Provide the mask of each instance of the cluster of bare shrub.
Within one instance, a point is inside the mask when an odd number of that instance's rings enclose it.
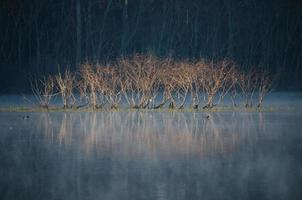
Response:
[[[88,63],[82,64],[77,72],[72,72],[67,69],[64,73],[33,81],[32,89],[39,102],[42,107],[48,108],[52,98],[59,95],[61,99],[64,108],[72,108],[89,107],[94,109],[127,107],[141,109],[156,109],[160,108],[181,109],[186,106],[194,109],[203,108],[212,108],[220,104],[227,95],[235,108],[238,106],[251,107],[255,106],[261,107],[264,99],[272,87],[272,79],[270,75],[263,71],[258,72],[255,70],[241,72],[234,62],[226,59],[217,62],[211,61],[199,60],[194,62],[185,60],[179,61],[169,58],[162,59],[149,55],[134,55],[133,57],[121,58],[114,62],[107,64],[92,64]]]

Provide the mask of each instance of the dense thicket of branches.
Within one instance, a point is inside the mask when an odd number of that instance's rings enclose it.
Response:
[[[63,108],[75,108],[88,107],[94,109],[102,109],[106,108],[116,109],[120,107],[124,107],[140,109],[157,109],[161,108],[180,109],[187,107],[195,109],[202,108],[212,108],[221,103],[225,96],[228,96],[232,103],[233,108],[241,104],[241,107],[250,108],[256,106],[261,107],[266,96],[271,90],[273,85],[273,77],[268,73],[264,71],[257,71],[253,70],[243,73],[233,61],[226,59],[219,61],[214,61],[198,60],[193,62],[188,60],[177,60],[169,58],[161,59],[152,55],[141,55],[137,54],[130,57],[123,57],[119,58],[114,62],[99,64],[84,63],[80,67],[74,74],[67,69],[64,73],[33,80],[32,83],[32,90],[40,106],[48,109],[51,105],[51,101],[53,97],[59,96],[62,101]]]
[[[252,66],[263,66],[277,72],[283,85],[301,83],[302,63],[302,28],[301,3],[297,0],[231,0],[121,0],[0,0],[0,40],[1,90],[7,90],[7,88],[24,86],[28,74],[36,73],[41,74],[58,72],[58,64],[61,70],[68,65],[72,70],[81,62],[114,59],[121,55],[150,52],[161,57],[171,56],[181,58],[204,58],[217,59],[227,57],[237,62],[243,69]]]

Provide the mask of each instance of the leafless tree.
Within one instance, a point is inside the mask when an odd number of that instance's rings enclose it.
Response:
[[[157,58],[152,56],[134,55],[133,57],[125,59],[126,58],[121,58],[118,63],[122,68],[123,77],[121,83],[121,89],[128,104],[132,108],[147,108],[152,101],[153,101],[158,93],[158,89],[159,87],[157,83],[158,78],[157,63]]]
[[[254,94],[258,86],[258,82],[259,80],[257,76],[257,74],[255,70],[250,70],[246,72],[244,72],[238,75],[238,82],[237,82],[240,89],[240,92],[242,96],[245,108],[246,107],[253,107],[253,100]]]
[[[73,89],[74,91],[76,77],[75,76],[70,70],[66,69],[63,75],[59,72],[55,77],[55,82],[57,87],[58,87],[63,103],[63,108],[66,108],[71,107],[75,105],[76,99],[73,93]]]
[[[120,89],[121,81],[121,77],[119,73],[118,75],[117,67],[113,65],[108,65],[106,66],[98,66],[96,71],[98,79],[98,89],[100,92],[105,101],[103,99],[103,104],[104,106],[107,101],[109,103],[111,108],[118,108],[122,97],[122,93]]]
[[[235,91],[236,90],[237,78],[238,72],[236,64],[232,61],[227,59],[224,59],[224,60],[218,63],[218,64],[224,72],[223,83],[219,92],[219,98],[218,105],[224,98],[224,97],[230,93]]]
[[[192,94],[192,108],[197,109],[202,100],[201,94],[203,97],[205,92],[204,87],[204,85],[206,77],[206,73],[208,69],[208,64],[205,60],[201,59],[194,63],[194,70],[193,68],[194,73],[192,77],[193,81]]]
[[[176,104],[172,95],[175,88],[175,82],[174,84],[175,78],[173,77],[175,74],[175,73],[173,69],[175,65],[175,62],[170,58],[165,58],[167,59],[163,59],[160,64],[160,68],[158,70],[158,77],[160,88],[161,91],[162,89],[162,94],[160,103],[159,104],[154,106],[155,109],[162,108],[163,108],[166,103],[169,103],[169,108],[173,108],[177,105]]]
[[[210,62],[204,70],[204,75],[202,81],[202,86],[205,92],[206,98],[206,102],[205,106],[202,107],[205,108],[212,108],[217,105],[218,101],[215,105],[215,96],[216,98],[218,94],[219,95],[219,99],[223,98],[228,92],[233,84],[228,84],[228,83],[233,72],[233,64],[231,63],[227,60],[223,60],[223,61],[216,63],[213,61]]]
[[[172,77],[172,84],[174,84],[174,97],[172,94],[172,98],[174,98],[174,102],[178,102],[177,108],[181,109],[184,108],[184,105],[189,93],[192,91],[193,84],[195,73],[193,64],[189,62],[179,62],[176,67],[172,72],[174,74]]]
[[[40,106],[43,108],[49,109],[49,107],[51,100],[56,94],[54,94],[54,78],[51,76],[47,76],[49,77],[43,77],[39,79],[36,79],[31,82],[31,87],[32,91]]]
[[[96,75],[92,65],[88,63],[84,63],[86,64],[81,65],[80,72],[81,78],[82,80],[79,86],[80,89],[79,89],[84,96],[89,99],[89,103],[87,104],[93,108],[97,108],[97,90],[98,84]]]
[[[233,107],[237,107],[238,106],[237,101],[238,96],[239,98],[239,86],[238,82],[241,75],[239,71],[237,70],[239,69],[235,69],[233,73],[232,73],[230,77],[230,82],[231,80],[232,84],[229,94],[230,98],[232,102]]]
[[[259,83],[259,87],[258,91],[259,93],[258,102],[257,106],[258,108],[262,106],[264,99],[271,90],[272,89],[273,81],[273,80],[269,73],[265,71],[263,71],[258,75]]]

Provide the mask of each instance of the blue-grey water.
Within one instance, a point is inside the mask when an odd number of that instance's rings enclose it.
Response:
[[[302,199],[302,113],[298,110],[271,112],[225,112],[217,113],[147,112],[45,113],[14,113],[0,112],[0,199],[63,199],[67,200],[82,199],[176,199]]]

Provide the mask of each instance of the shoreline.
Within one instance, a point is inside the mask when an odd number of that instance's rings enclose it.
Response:
[[[0,113],[9,112],[14,112],[18,113],[29,112],[43,113],[50,112],[48,113],[65,112],[77,113],[82,112],[96,112],[94,113],[101,112],[157,112],[180,113],[204,113],[227,112],[276,112],[293,111],[297,109],[294,107],[287,107],[287,108],[280,106],[268,106],[257,108],[258,107],[246,108],[243,106],[239,107],[225,106],[218,106],[218,107],[202,109],[203,108],[195,109],[191,108],[175,109],[166,108],[156,109],[150,109],[124,108],[115,108],[117,109],[109,108],[100,108],[96,109],[87,107],[88,108],[67,108],[53,107],[46,109],[47,108],[37,107],[16,106],[8,107],[0,107]]]

